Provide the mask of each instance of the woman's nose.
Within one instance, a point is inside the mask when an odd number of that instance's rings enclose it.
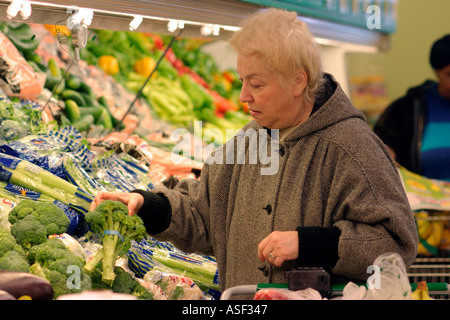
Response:
[[[242,85],[240,94],[239,98],[242,103],[246,103],[254,101],[251,95],[250,91],[248,87],[249,86],[245,84],[245,81]]]

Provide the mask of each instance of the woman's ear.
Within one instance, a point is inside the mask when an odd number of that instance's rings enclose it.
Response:
[[[301,70],[297,72],[294,79],[294,96],[298,96],[302,95],[306,87],[308,80],[308,78],[306,72],[303,70]]]

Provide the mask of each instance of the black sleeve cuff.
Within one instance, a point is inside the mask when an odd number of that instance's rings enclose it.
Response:
[[[341,232],[339,228],[335,227],[330,228],[316,227],[299,227],[297,228],[299,239],[299,252],[298,261],[301,266],[306,267],[315,267],[332,268],[338,262],[338,249],[339,237]]]
[[[171,210],[171,206],[169,200],[163,194],[155,193],[149,191],[139,190],[134,190],[130,192],[132,192],[141,194],[144,198],[144,204],[140,210],[137,214],[143,221],[146,228],[148,234],[158,234],[162,232],[168,228],[170,224],[172,215]]]

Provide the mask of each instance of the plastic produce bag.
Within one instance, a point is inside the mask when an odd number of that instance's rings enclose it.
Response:
[[[20,102],[16,101],[12,101],[6,97],[0,95],[0,143],[5,143],[22,138],[30,134],[45,133],[47,129],[48,125],[43,119],[42,107],[35,102],[21,100]]]
[[[110,152],[103,155],[100,155],[92,161],[93,175],[94,180],[101,184],[107,191],[121,191],[128,192],[137,189],[149,190],[153,188],[150,177],[147,175],[148,170],[144,166],[140,165],[130,156],[123,154],[118,155],[112,152]]]
[[[78,174],[74,174],[74,176],[83,175],[86,180],[91,178],[83,171],[92,169],[90,163],[95,156],[81,141],[81,135],[78,130],[72,127],[65,127],[57,131],[49,130],[44,134],[28,135],[4,145],[0,146],[0,152],[28,161],[44,169],[61,178],[72,182],[69,177],[71,169],[78,171],[84,170]],[[76,164],[69,163],[67,169],[64,165],[71,161],[64,161],[64,156],[70,156]],[[96,183],[93,187],[99,187]]]
[[[27,161],[5,154],[0,153],[0,181],[8,182],[15,185],[41,193],[69,206],[74,209],[83,213],[88,211],[93,197],[83,190],[69,182],[56,176],[49,172]]]
[[[10,96],[26,99],[33,99],[39,96],[44,87],[45,79],[37,75],[32,68],[23,57],[14,45],[4,34],[0,32],[0,85],[7,95]]]
[[[127,253],[130,269],[139,277],[144,277],[148,272],[153,270],[169,274],[175,274],[192,279],[195,284],[206,294],[215,299],[220,298],[220,288],[218,278],[217,264],[213,258],[194,254],[188,254],[174,248],[172,244],[163,242],[154,241],[150,238],[148,241],[144,240],[139,243],[132,241],[131,246]]]
[[[143,280],[153,283],[160,287],[164,294],[168,300],[202,300],[206,298],[200,288],[194,283],[192,279],[176,274],[163,272],[156,270],[150,270],[143,278]]]
[[[5,198],[0,195],[0,228],[3,228],[10,229],[10,224],[8,220],[9,214],[9,213],[16,204],[15,202],[7,198]]]
[[[396,253],[387,253],[379,256],[374,262],[374,266],[379,268],[379,273],[375,272],[372,277],[368,280],[367,288],[351,282],[344,286],[342,300],[411,300],[411,287],[403,259]]]

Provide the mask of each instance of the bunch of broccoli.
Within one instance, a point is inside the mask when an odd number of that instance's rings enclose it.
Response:
[[[154,300],[153,294],[147,289],[130,273],[126,271],[120,267],[115,267],[114,271],[116,276],[111,286],[107,284],[102,281],[102,273],[98,268],[94,270],[91,275],[92,283],[92,288],[96,290],[103,290],[107,289],[111,290],[116,293],[121,293],[128,294],[132,295],[136,297],[140,300]]]
[[[14,271],[21,272],[28,272],[29,264],[26,258],[26,254],[24,250],[16,241],[8,229],[4,228],[0,228],[0,270]]]
[[[27,199],[20,202],[10,211],[8,219],[11,225],[10,231],[16,240],[24,249],[28,249],[35,245],[37,245],[46,241],[49,235],[60,234],[65,233],[70,223],[70,220],[62,209],[52,203],[29,200]]]
[[[85,263],[84,258],[78,257],[68,249],[60,239],[55,238],[49,239],[50,235],[66,233],[70,220],[62,209],[52,203],[36,201],[26,199],[19,202],[9,213],[10,230],[0,228],[0,270],[27,272],[37,275],[46,280],[52,285],[54,292],[54,299],[63,294],[79,292],[91,288],[91,279],[84,271],[83,267]]]
[[[84,290],[88,290],[92,289],[91,280],[90,276],[85,273],[83,269],[85,262],[84,258],[77,256],[68,249],[60,239],[56,238],[52,238],[44,242],[30,248],[27,254],[27,259],[30,265],[29,271],[34,274],[50,282],[54,291],[54,299],[62,295],[72,293],[78,293]]]
[[[84,268],[89,274],[93,273],[97,266],[101,263],[102,273],[102,281],[108,285],[112,285],[116,276],[114,271],[117,258],[123,254],[130,248],[132,239],[139,242],[146,236],[146,230],[141,219],[136,215],[130,216],[126,205],[118,201],[109,200],[105,200],[98,205],[95,209],[86,213],[85,218],[93,232],[101,237],[102,247],[92,259],[87,262]]]

